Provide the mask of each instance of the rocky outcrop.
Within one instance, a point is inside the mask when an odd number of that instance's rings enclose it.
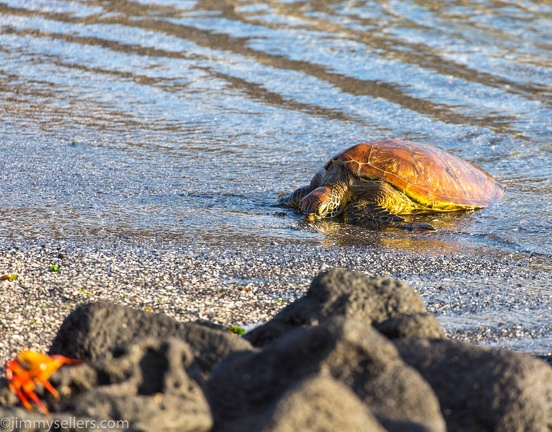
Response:
[[[552,429],[552,368],[531,357],[510,351],[485,348],[449,340],[397,340],[395,344],[403,360],[418,371],[434,390],[439,400],[449,431],[543,431]]]
[[[430,431],[444,431],[445,427],[437,399],[431,388],[415,370],[402,361],[393,343],[368,326],[357,321],[337,316],[311,328],[300,328],[286,334],[258,352],[249,352],[233,355],[216,366],[208,383],[209,396],[213,402],[216,424],[220,430],[261,430],[265,424],[257,419],[266,419],[265,411],[271,411],[274,404],[297,383],[311,377],[326,378],[330,377],[348,387],[377,419],[386,430],[395,431],[409,430]]]
[[[314,278],[306,295],[284,308],[272,320],[248,333],[245,337],[255,346],[262,346],[294,328],[318,325],[322,321],[330,317],[341,316],[353,319],[374,327],[390,338],[442,338],[443,334],[437,319],[428,313],[419,295],[404,282],[388,278],[370,278],[361,273],[342,269],[335,269],[328,272],[324,272]]]
[[[23,422],[43,418],[66,425],[58,430],[74,431],[90,429],[148,431],[154,430],[177,431],[362,431],[539,431],[550,430],[552,423],[552,368],[541,360],[510,351],[485,348],[445,339],[436,319],[427,312],[419,296],[403,282],[384,278],[369,278],[360,273],[335,268],[316,277],[306,295],[285,308],[272,320],[246,336],[251,342],[209,325],[177,322],[164,315],[138,311],[108,303],[97,303],[84,306],[70,314],[62,325],[51,347],[51,352],[85,360],[84,364],[62,367],[49,379],[60,392],[59,400],[37,388],[37,392],[52,412],[47,418],[19,408],[17,398],[8,390],[5,380],[0,383],[0,416],[12,420],[7,430],[48,430],[53,423]]]
[[[319,431],[378,432],[384,432],[385,430],[365,406],[348,387],[328,376],[314,375],[300,381],[285,392],[267,412],[265,418],[261,419],[262,428],[258,430],[265,432]]]
[[[73,397],[63,398],[55,405],[56,411],[69,411],[77,417],[104,419],[127,422],[133,429],[147,431],[159,430],[168,431],[209,431],[214,423],[205,392],[205,383],[200,369],[188,344],[179,339],[171,337],[160,339],[148,337],[137,339],[108,352],[96,361],[82,367],[64,368],[53,382],[59,388],[72,388]],[[80,391],[75,387],[76,383],[85,383],[86,391]]]
[[[214,364],[234,351],[247,350],[253,347],[245,340],[234,336],[224,331],[217,330],[206,325],[186,322],[179,322],[163,314],[155,314],[105,302],[99,302],[82,306],[69,315],[62,324],[51,346],[50,354],[61,354],[71,357],[93,361],[101,357],[106,353],[139,337],[165,338],[174,337],[182,340],[188,344],[195,358],[204,372],[208,372]]]

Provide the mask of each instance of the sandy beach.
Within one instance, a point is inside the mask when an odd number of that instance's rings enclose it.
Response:
[[[0,252],[0,269],[5,274],[17,274],[17,280],[0,282],[1,319],[0,362],[4,362],[24,347],[46,352],[62,321],[77,305],[105,300],[153,312],[162,312],[183,321],[207,320],[224,326],[237,325],[247,327],[266,321],[284,306],[305,293],[313,277],[321,271],[336,267],[345,267],[361,271],[370,276],[390,276],[406,281],[420,294],[430,312],[436,314],[449,337],[466,341],[539,354],[549,354],[551,329],[549,323],[542,326],[524,325],[526,316],[534,323],[542,313],[545,319],[551,305],[548,287],[551,271],[536,258],[513,256],[495,259],[458,254],[431,255],[379,250],[368,251],[360,247],[335,247],[269,244],[263,243],[222,247],[203,245],[181,247],[168,244],[131,244],[123,241],[102,242],[92,246],[65,242],[4,246]]]

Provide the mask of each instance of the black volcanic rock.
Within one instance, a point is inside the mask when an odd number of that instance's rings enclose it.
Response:
[[[402,282],[387,278],[369,278],[360,273],[336,268],[316,277],[306,295],[285,308],[272,320],[246,335],[260,349],[210,323],[181,323],[164,315],[151,313],[103,302],[81,306],[65,319],[49,352],[86,360],[82,364],[62,367],[49,378],[61,396],[57,400],[39,384],[34,390],[50,410],[47,423],[36,421],[45,418],[42,414],[21,409],[17,398],[8,388],[6,378],[0,378],[0,417],[9,420],[8,429],[14,431],[48,431],[54,421],[60,431],[110,430],[149,431],[282,432],[302,430],[321,432],[338,430],[405,431],[548,431],[552,424],[552,368],[543,361],[511,351],[485,348],[445,339],[437,320],[427,312],[418,294]]]
[[[543,431],[552,426],[552,368],[543,362],[532,357],[511,351],[492,349],[449,340],[405,340],[394,341],[404,361],[419,371],[432,387],[437,395],[447,423],[447,431],[517,431],[532,432]]]
[[[331,377],[320,374],[315,374],[301,381],[285,392],[277,402],[267,413],[266,418],[261,419],[262,427],[261,432],[321,431],[374,432],[384,432],[385,430],[373,415],[348,387]]]
[[[299,328],[266,345],[262,351],[238,353],[230,356],[215,367],[208,383],[209,398],[212,402],[217,430],[256,430],[260,428],[259,422],[286,391],[300,381],[314,375],[329,376],[350,388],[387,430],[394,431],[414,430],[425,431],[445,431],[445,426],[435,394],[419,374],[403,362],[393,344],[370,326],[357,321],[337,316],[313,328]]]
[[[201,369],[196,362],[189,346],[181,340],[174,338],[158,339],[150,337],[136,339],[107,353],[101,357],[86,364],[61,369],[51,380],[52,384],[62,390],[61,394],[68,393],[66,389],[71,389],[72,398],[62,397],[58,402],[49,397],[50,406],[57,411],[69,411],[78,418],[101,419],[115,422],[120,421],[136,430],[145,431],[157,430],[170,431],[210,431],[213,423],[210,407],[206,399],[204,389],[205,385]]]
[[[443,334],[438,321],[428,313],[419,295],[404,282],[389,278],[370,278],[359,272],[337,268],[320,274],[314,278],[306,295],[281,310],[272,320],[248,333],[245,337],[255,346],[262,346],[277,338],[288,331],[297,327],[305,327],[317,325],[326,318],[334,316],[341,316],[354,319],[374,326],[389,337],[406,337],[411,338],[424,337],[441,338]]]
[[[148,337],[159,338],[176,337],[186,342],[190,347],[197,361],[204,372],[208,372],[214,364],[232,352],[252,349],[251,345],[245,340],[227,332],[217,330],[201,324],[185,322],[179,322],[163,314],[156,314],[106,302],[99,302],[84,305],[72,312],[63,322],[50,348],[50,354],[62,354],[66,356],[88,360],[96,360],[105,353],[129,342],[137,337]]]

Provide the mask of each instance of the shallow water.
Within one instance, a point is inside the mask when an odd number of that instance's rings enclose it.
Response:
[[[539,257],[546,271],[552,272],[552,60],[552,6],[541,2],[480,0],[476,2],[389,1],[383,2],[227,1],[45,1],[0,0],[0,133],[3,168],[0,173],[0,237],[7,241],[22,239],[68,239],[78,241],[114,237],[221,245],[253,241],[322,244],[331,247],[378,247],[430,254],[446,250],[493,256],[516,254]],[[318,168],[334,153],[359,141],[400,137],[434,144],[475,163],[499,178],[506,187],[505,199],[490,208],[473,213],[432,217],[440,232],[421,235],[348,229],[335,222],[306,226],[297,215],[273,206],[278,196],[307,183]]]

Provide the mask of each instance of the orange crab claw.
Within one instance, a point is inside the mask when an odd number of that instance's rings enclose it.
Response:
[[[62,365],[79,364],[83,362],[81,360],[71,359],[61,355],[55,355],[51,356],[33,351],[26,350],[19,353],[17,357],[7,362],[5,370],[5,374],[10,390],[14,392],[27,410],[32,410],[32,406],[29,401],[30,398],[39,408],[43,413],[47,414],[48,410],[39,399],[34,390],[38,382],[55,397],[58,398],[59,394],[55,388],[48,382],[49,377],[59,369]]]

